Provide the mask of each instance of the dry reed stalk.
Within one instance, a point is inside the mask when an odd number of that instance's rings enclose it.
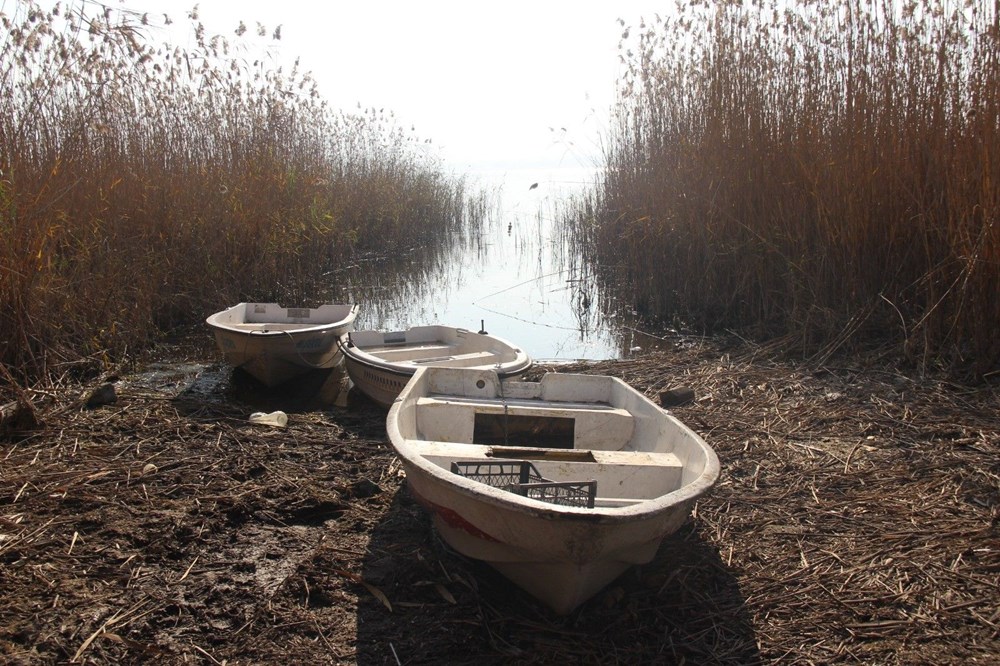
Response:
[[[996,294],[1000,283],[1000,179],[1000,108],[996,93],[1000,79],[1000,42],[995,5],[927,0],[909,3],[789,2],[768,1],[751,3],[689,3],[636,29],[621,48],[628,71],[621,83],[621,99],[605,148],[606,172],[602,184],[575,215],[579,245],[594,263],[607,291],[632,295],[624,306],[669,322],[675,318],[701,330],[735,326],[763,337],[781,337],[809,355],[872,344],[894,343],[924,370],[939,364],[984,376],[997,372],[1000,351],[994,331],[1000,315]]]
[[[0,9],[0,336],[0,361],[26,382],[59,371],[59,363],[106,366],[176,327],[195,323],[211,312],[238,300],[322,301],[323,275],[344,259],[377,246],[393,252],[418,244],[447,247],[451,232],[469,217],[464,191],[390,114],[369,110],[341,114],[327,107],[310,76],[297,67],[285,71],[248,56],[242,43],[207,35],[192,11],[193,46],[186,50],[157,42],[157,29],[143,15],[85,4],[45,8],[34,2],[17,2],[9,14]]]

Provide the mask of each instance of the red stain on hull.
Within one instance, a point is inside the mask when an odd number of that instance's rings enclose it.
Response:
[[[428,511],[439,516],[445,523],[454,528],[464,531],[477,538],[496,543],[502,543],[500,540],[483,531],[452,509],[431,502],[415,491],[411,485],[409,489],[411,493],[418,503],[422,505]]]

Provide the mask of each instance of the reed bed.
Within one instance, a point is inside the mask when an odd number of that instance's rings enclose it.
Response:
[[[773,359],[766,349],[727,341],[686,339],[670,349],[629,360],[534,369],[617,375],[652,397],[677,386],[693,389],[695,400],[672,410],[716,448],[724,471],[719,482],[651,563],[631,570],[569,616],[557,617],[487,566],[457,555],[436,538],[425,511],[405,492],[405,480],[385,438],[384,411],[349,394],[346,408],[304,406],[288,393],[257,403],[237,390],[236,376],[192,352],[169,351],[187,363],[120,374],[116,402],[88,410],[82,400],[94,386],[59,386],[39,415],[40,424],[0,447],[0,661],[7,663],[289,663],[520,664],[995,663],[1000,655],[998,519],[1000,515],[1000,396],[990,388],[964,389],[938,379],[914,380],[885,365],[807,366]],[[286,409],[289,426],[280,430],[248,423],[251,410]]]
[[[842,349],[891,344],[922,370],[944,367],[982,377],[995,376],[1000,366],[1000,342],[994,332],[1000,319],[1000,149],[1000,8],[993,2],[846,0],[832,1],[681,2],[669,13],[624,30],[621,52],[627,70],[620,83],[620,97],[604,147],[605,173],[597,188],[572,214],[577,242],[597,269],[609,294],[628,294],[625,305],[645,315],[705,331],[729,328],[775,340],[821,362]]]
[[[390,114],[372,110],[341,112],[327,107],[308,73],[276,66],[237,37],[208,36],[195,11],[188,14],[193,32],[190,46],[181,48],[157,42],[160,31],[147,16],[88,2],[58,3],[47,9],[32,1],[0,6],[0,345],[0,362],[20,381],[106,364],[238,300],[273,300],[313,305],[331,295],[322,275],[344,260],[375,248],[390,253],[416,244],[445,245],[454,229],[477,214],[462,181],[444,173],[436,156]],[[281,37],[258,25],[258,39]]]

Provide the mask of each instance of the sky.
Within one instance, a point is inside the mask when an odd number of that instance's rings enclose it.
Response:
[[[201,0],[198,14],[208,33],[232,36],[241,19],[253,33],[258,22],[267,27],[269,36],[281,25],[281,41],[267,40],[277,61],[289,63],[300,57],[300,67],[312,73],[324,98],[338,109],[375,108],[392,112],[401,126],[412,127],[421,139],[429,139],[446,165],[468,171],[529,167],[592,167],[599,161],[601,137],[607,132],[619,71],[618,46],[623,30],[617,19],[634,26],[668,3],[643,0],[585,3],[561,0],[487,2],[478,0],[313,2],[301,0],[227,2],[220,0]],[[124,0],[122,7],[168,13],[177,25],[188,25],[184,15],[195,4],[163,0]]]

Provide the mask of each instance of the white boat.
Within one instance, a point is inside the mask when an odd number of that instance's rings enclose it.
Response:
[[[440,367],[494,369],[501,377],[512,377],[522,374],[532,366],[532,360],[524,351],[507,341],[484,332],[475,333],[462,328],[438,325],[412,327],[404,331],[385,332],[372,330],[355,331],[341,337],[346,369],[351,380],[360,390],[382,406],[389,407],[419,367]]]
[[[329,304],[316,308],[284,307],[274,303],[240,303],[207,317],[206,322],[213,331],[217,344],[229,364],[243,369],[267,386],[275,386],[312,369],[334,367],[341,359],[339,337],[353,328],[358,309],[356,304]]]
[[[696,433],[620,379],[606,376],[547,374],[538,382],[502,380],[492,371],[429,368],[419,370],[391,407],[386,421],[389,437],[402,462],[412,494],[432,514],[435,527],[446,542],[465,556],[483,560],[558,613],[567,614],[633,565],[652,561],[663,538],[677,530],[685,521],[695,501],[713,486],[721,472],[716,454]]]

